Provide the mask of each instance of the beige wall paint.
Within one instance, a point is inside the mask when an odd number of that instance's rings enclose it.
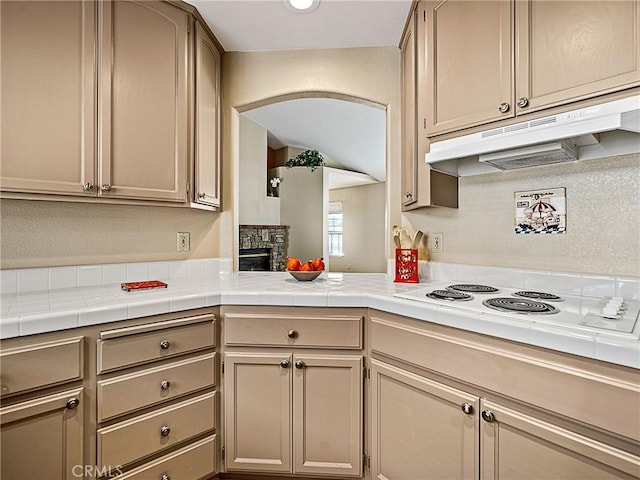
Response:
[[[237,247],[237,221],[234,217],[233,204],[238,201],[237,186],[237,161],[238,123],[236,109],[277,96],[300,92],[329,92],[358,97],[387,106],[387,162],[396,165],[396,173],[390,172],[390,179],[386,184],[388,198],[399,198],[399,171],[397,166],[400,153],[399,128],[400,77],[399,50],[394,47],[280,51],[262,52],[228,52],[223,58],[223,151],[224,211],[221,215],[220,256],[233,257]],[[397,223],[401,220],[399,202],[394,202],[390,211],[390,223]]]
[[[280,225],[280,199],[275,197],[268,197],[266,193],[267,183],[267,130],[244,116],[240,116],[239,123],[241,141],[239,151],[239,224],[248,225]]]
[[[384,216],[386,200],[384,183],[375,184],[332,190],[328,193],[330,202],[342,201],[343,207],[343,256],[330,256],[329,270],[337,272],[386,272],[387,265],[385,251],[385,230]]]
[[[426,209],[404,215],[405,225],[431,233],[440,232],[444,234],[444,250],[442,255],[432,255],[432,260],[445,262],[619,275],[640,276],[640,154],[634,154],[621,157],[582,161],[460,178],[460,204],[457,210],[441,208]],[[566,186],[567,204],[567,233],[563,235],[515,235],[514,230],[514,192],[549,188]]]
[[[71,265],[171,260],[216,257],[218,253],[218,213],[182,208],[75,203],[2,199],[0,203],[0,248],[2,269]],[[176,233],[191,232],[191,251],[183,253],[176,252]]]

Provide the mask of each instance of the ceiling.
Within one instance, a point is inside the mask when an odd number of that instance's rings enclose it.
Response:
[[[321,0],[317,8],[309,13],[298,13],[287,7],[283,0],[186,0],[195,6],[206,21],[226,51],[253,51],[295,49],[385,46],[398,46],[412,1],[408,0]]]
[[[301,98],[272,104],[244,112],[244,115],[267,130],[269,146],[276,149],[285,146],[289,146],[307,149],[316,149],[330,157],[345,169],[367,174],[380,181],[384,181],[386,177],[385,159],[386,155],[386,110],[347,101],[328,98]]]
[[[398,46],[411,5],[412,0],[321,0],[317,8],[309,13],[294,12],[284,4],[284,0],[186,0],[197,8],[227,52],[361,47]],[[346,169],[368,174],[380,181],[385,181],[386,135],[386,111],[361,104],[326,98],[292,100],[270,105],[242,113],[252,120],[267,129],[269,146],[276,148],[284,146],[315,149],[331,157]]]

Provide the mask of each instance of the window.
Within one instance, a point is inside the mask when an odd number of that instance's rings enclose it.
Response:
[[[329,255],[343,255],[343,215],[342,202],[331,202],[328,206],[328,219],[327,223],[328,243],[328,251]]]

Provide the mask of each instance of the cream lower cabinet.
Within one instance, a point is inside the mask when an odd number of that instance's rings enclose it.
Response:
[[[403,317],[373,311],[370,324],[371,366],[371,478],[379,480],[430,480],[453,479],[510,480],[534,479],[539,480],[591,480],[640,478],[639,394],[637,371],[600,362],[565,355]]]
[[[2,447],[2,456],[0,476],[3,480],[71,479],[83,477],[84,470],[83,453],[83,411],[84,401],[82,388],[77,388],[37,398],[0,408],[0,443]]]
[[[226,445],[225,452],[227,470],[351,476],[361,476],[362,388],[362,356],[283,354],[226,353],[225,362]]]
[[[225,346],[224,369],[225,467],[228,472],[256,472],[333,477],[361,477],[363,460],[363,392],[362,313],[346,309],[306,308],[230,307],[223,313]]]
[[[372,478],[382,480],[478,479],[478,423],[476,413],[479,407],[479,398],[404,370],[373,360],[371,368],[371,395],[372,429],[371,458]]]

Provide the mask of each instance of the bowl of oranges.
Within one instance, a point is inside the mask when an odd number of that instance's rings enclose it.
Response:
[[[300,259],[293,257],[287,257],[287,270],[297,281],[313,281],[324,271],[325,265],[322,258],[315,258],[304,263],[300,261]]]

